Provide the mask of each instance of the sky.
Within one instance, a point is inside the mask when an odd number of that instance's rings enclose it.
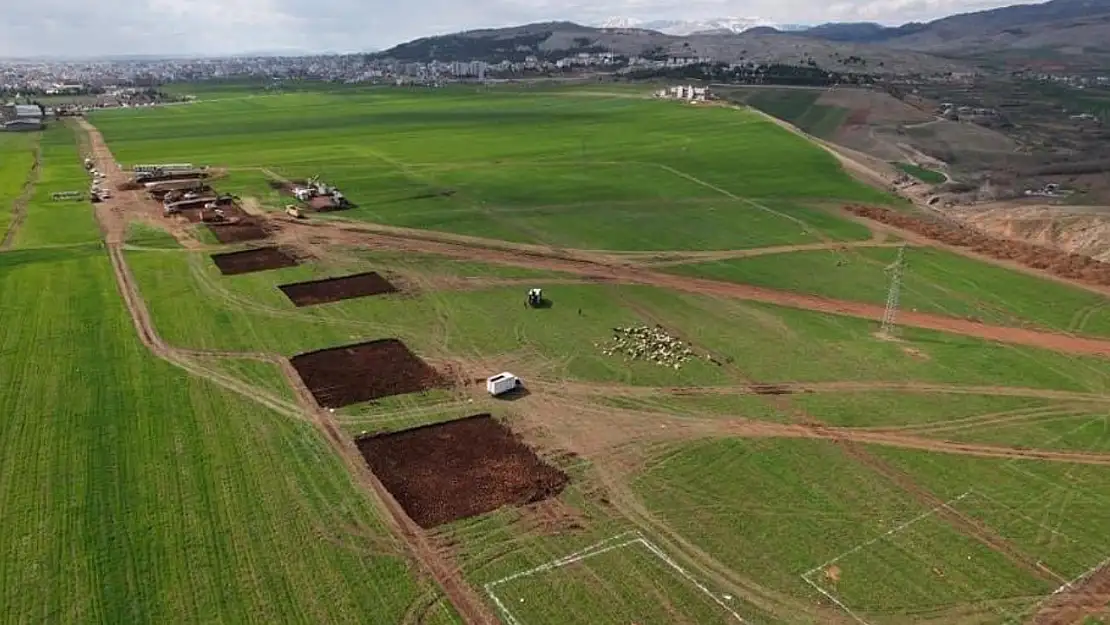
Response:
[[[1022,0],[743,0],[403,0],[56,0],[13,0],[0,10],[0,58],[47,56],[60,57],[94,57],[112,55],[174,55],[213,56],[253,52],[355,52],[383,49],[415,38],[476,28],[497,27],[552,20],[564,20],[597,25],[612,17],[695,20],[728,17],[761,18],[777,24],[815,24],[833,21],[874,21],[889,24],[928,20],[956,13],[1015,4]]]

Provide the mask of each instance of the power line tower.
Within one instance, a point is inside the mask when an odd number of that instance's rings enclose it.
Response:
[[[890,274],[891,278],[885,310],[880,331],[880,335],[888,338],[893,336],[894,326],[899,306],[900,290],[905,267],[905,246],[904,242],[899,248],[896,260],[890,265],[885,268],[885,272]]]

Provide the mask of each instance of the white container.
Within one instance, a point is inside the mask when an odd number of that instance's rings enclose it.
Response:
[[[520,385],[520,380],[514,375],[508,372],[504,372],[487,379],[487,391],[493,396],[497,396],[513,390]]]

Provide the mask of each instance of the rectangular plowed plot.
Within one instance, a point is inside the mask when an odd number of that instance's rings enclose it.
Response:
[[[366,462],[414,522],[426,528],[491,512],[505,505],[526,505],[558,495],[570,479],[564,472],[547,464],[505,426],[486,413],[454,421],[421,427],[394,433],[359,437],[356,442]]]
[[[383,339],[370,342],[327,349],[297,355],[289,360],[319,404],[329,409],[391,396],[417,392],[447,385],[445,380],[431,367],[411,352],[401,341],[394,339]]]
[[[269,233],[261,226],[256,223],[250,222],[242,222],[233,224],[208,224],[207,226],[219,242],[227,244],[239,242],[252,241],[267,238]]]
[[[223,275],[233,275],[294,266],[298,264],[295,258],[275,247],[267,247],[236,252],[217,254],[210,256]]]
[[[348,276],[305,282],[282,285],[278,287],[297,307],[333,302],[348,299],[397,292],[396,288],[384,278],[375,272],[368,272]]]

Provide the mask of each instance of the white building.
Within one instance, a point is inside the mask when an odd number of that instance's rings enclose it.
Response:
[[[708,87],[698,87],[690,85],[682,85],[680,86],[670,87],[655,94],[659,97],[692,101],[706,101],[709,95]]]

